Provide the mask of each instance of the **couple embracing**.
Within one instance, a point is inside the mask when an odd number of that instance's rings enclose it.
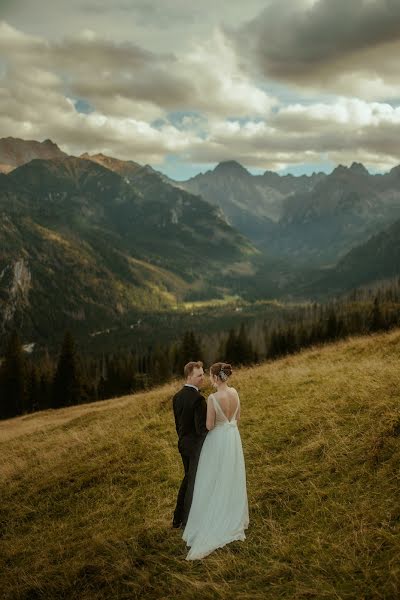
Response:
[[[173,406],[176,429],[178,436],[178,447],[183,463],[185,474],[179,490],[173,521],[173,527],[183,529],[183,539],[190,548],[185,560],[202,559],[213,551],[235,540],[244,540],[249,521],[245,466],[240,434],[237,426],[240,418],[240,399],[235,388],[228,386],[227,382],[232,372],[231,365],[219,362],[210,367],[210,380],[216,391],[208,396],[207,402],[200,392],[205,380],[202,361],[188,363],[184,368],[184,375],[186,382],[182,388],[173,398]]]

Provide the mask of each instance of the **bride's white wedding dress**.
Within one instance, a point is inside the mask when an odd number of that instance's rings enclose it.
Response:
[[[231,420],[227,418],[213,393],[208,400],[213,402],[216,414],[215,427],[209,431],[204,441],[199,459],[193,494],[193,499],[186,526],[183,533],[183,539],[190,548],[186,560],[202,559],[216,549],[222,547],[235,540],[242,540],[246,538],[244,531],[248,526],[249,520],[245,466],[241,439],[236,419],[237,413],[240,405],[238,400],[238,405]]]

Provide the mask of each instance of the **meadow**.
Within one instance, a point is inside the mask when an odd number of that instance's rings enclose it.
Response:
[[[176,381],[151,391],[95,403],[35,413],[0,422],[0,597],[6,600],[108,600],[144,598],[151,600],[198,600],[231,599],[244,600],[317,599],[392,600],[400,598],[400,329],[388,333],[356,337],[249,368],[236,370],[231,381],[241,394],[242,418],[239,424],[246,462],[250,520],[247,539],[219,549],[201,561],[185,562],[187,551],[179,530],[171,529],[172,514],[182,473],[170,398],[181,383]]]

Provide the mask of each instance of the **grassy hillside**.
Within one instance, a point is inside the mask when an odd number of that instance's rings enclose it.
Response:
[[[181,472],[169,399],[177,385],[169,385],[151,392],[84,406],[36,414],[0,423],[1,488],[0,588],[4,599],[166,599],[358,599],[394,599],[400,596],[400,329],[389,334],[351,340],[235,373],[233,381],[241,393],[243,414],[240,426],[247,468],[250,521],[246,542],[235,542],[200,561],[185,562],[186,550],[179,530],[169,529]]]

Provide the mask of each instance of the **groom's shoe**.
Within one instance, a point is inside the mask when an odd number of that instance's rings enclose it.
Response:
[[[173,520],[172,527],[172,528],[176,528],[177,529],[181,527],[182,526],[182,522],[174,521]]]

